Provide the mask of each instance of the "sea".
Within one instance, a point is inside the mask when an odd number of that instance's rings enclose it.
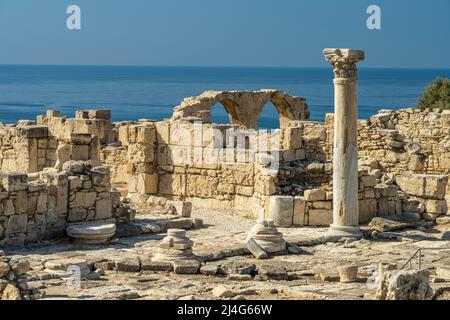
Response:
[[[22,119],[34,120],[37,115],[44,114],[47,109],[58,109],[65,115],[72,117],[76,110],[91,109],[111,109],[113,121],[148,119],[162,120],[171,116],[173,108],[178,105],[186,97],[198,95],[207,90],[245,90],[280,89],[292,95],[305,97],[309,106],[312,121],[323,121],[325,114],[333,111],[333,76],[331,67],[317,68],[256,68],[234,67],[161,67],[139,66],[60,66],[0,65],[0,122],[10,124]],[[438,77],[450,77],[450,69],[363,69],[359,69],[359,119],[366,119],[381,109],[395,109],[413,107],[426,86]],[[269,102],[264,109],[259,122],[260,128],[274,129],[279,127],[279,118],[273,105]],[[228,123],[228,117],[223,107],[219,104],[212,109],[213,121],[217,123]]]

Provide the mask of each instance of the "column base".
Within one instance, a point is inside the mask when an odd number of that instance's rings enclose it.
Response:
[[[359,239],[363,238],[363,234],[360,229],[359,227],[338,226],[331,225],[329,231],[326,233],[330,236],[337,237],[350,237]]]

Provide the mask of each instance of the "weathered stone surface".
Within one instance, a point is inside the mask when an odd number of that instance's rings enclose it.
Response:
[[[301,225],[299,226],[307,225],[306,212],[306,202],[304,198],[305,197],[295,197],[294,200],[293,222],[294,225]]]
[[[153,257],[152,261],[178,262],[185,261],[189,261],[194,260],[195,256],[192,251],[193,242],[186,236],[186,230],[182,229],[167,229],[167,235],[160,243],[158,247],[158,253]],[[180,268],[183,269],[182,265]]]
[[[115,269],[120,272],[137,272],[141,271],[141,264],[139,260],[137,258],[133,257],[125,257],[115,261]]]
[[[446,200],[427,200],[425,205],[427,213],[436,214],[447,214],[448,211],[447,202]]]
[[[437,267],[436,270],[436,275],[441,278],[448,280],[450,280],[450,267]]]
[[[273,253],[285,250],[286,248],[286,243],[283,238],[283,234],[279,232],[276,228],[273,220],[259,219],[256,224],[249,233],[247,238],[253,238],[258,245],[258,246],[262,248],[265,252],[269,253]]]
[[[309,209],[311,210],[308,210],[308,221],[310,226],[328,226],[332,224],[333,222],[333,211],[331,210]]]
[[[15,274],[15,275],[19,276],[24,274],[28,272],[31,268],[30,263],[27,259],[12,259],[9,263],[12,270]]]
[[[142,270],[147,271],[164,272],[168,272],[173,271],[173,267],[172,263],[168,262],[156,261],[152,261],[148,259],[143,259],[145,260],[141,260],[141,266]]]
[[[273,220],[276,226],[281,227],[290,227],[293,222],[293,217],[294,201],[293,197],[289,196],[270,196],[269,213],[269,218]]]
[[[409,195],[415,196],[428,199],[443,199],[445,195],[448,182],[448,176],[438,176],[418,174],[404,174],[396,176],[396,182],[402,191]]]
[[[261,280],[287,280],[289,279],[287,271],[284,267],[271,265],[263,265],[258,268],[258,278]]]
[[[384,271],[380,272],[380,282],[377,290],[376,297],[377,300],[430,300],[434,294],[429,283],[429,271],[425,270],[416,271],[412,270],[404,271]]]
[[[169,203],[173,205],[175,207],[176,211],[176,213],[182,217],[186,217],[187,218],[191,217],[192,205],[192,203],[191,202],[181,201],[170,201]]]
[[[67,232],[67,235],[77,241],[88,244],[90,243],[94,244],[108,242],[115,235],[116,229],[116,223],[107,223],[100,221],[101,222],[83,223],[77,223],[68,225],[66,232]]]
[[[404,222],[398,221],[393,217],[389,219],[377,217],[370,222],[369,227],[371,230],[375,230],[381,232],[386,232],[403,229],[406,228],[415,227],[417,223],[413,222]]]
[[[253,238],[250,237],[246,239],[247,248],[254,257],[258,259],[266,259],[268,258],[268,254],[259,246]]]
[[[5,232],[6,235],[10,235],[14,234],[25,233],[27,229],[28,214],[23,214],[21,215],[14,215],[9,217]]]
[[[4,277],[10,270],[10,267],[8,263],[6,262],[0,261],[0,279]]]
[[[313,201],[322,201],[326,200],[326,194],[325,190],[321,189],[309,189],[311,190],[307,190],[304,192],[304,196],[305,200],[310,202]]]
[[[200,271],[201,274],[212,276],[217,275],[219,271],[219,267],[217,265],[213,264],[207,264],[203,266],[201,266]]]
[[[4,289],[0,300],[22,300],[22,298],[20,292],[18,288],[11,284],[7,284],[6,288]]]
[[[350,266],[344,266],[338,267],[338,270],[340,278],[340,282],[343,283],[347,283],[356,282],[358,279],[358,266],[352,265]]]
[[[305,99],[298,97],[293,97],[283,92],[276,90],[262,90],[260,91],[206,91],[202,95],[185,99],[179,106],[175,107],[172,120],[180,120],[194,118],[207,122],[211,122],[211,110],[217,102],[227,105],[227,109],[230,110],[230,119],[231,123],[240,125],[250,129],[257,129],[259,117],[265,105],[268,101],[272,101],[275,106],[279,110],[280,116],[280,124],[281,128],[287,128],[291,120],[305,120],[309,115]]]
[[[85,166],[82,162],[78,161],[67,161],[69,162],[65,162],[62,167],[62,170],[68,173],[75,174],[81,174],[85,170]]]
[[[198,273],[200,267],[200,263],[198,261],[192,260],[178,260],[180,261],[175,261],[171,264],[173,264],[174,273],[179,274],[194,274]]]

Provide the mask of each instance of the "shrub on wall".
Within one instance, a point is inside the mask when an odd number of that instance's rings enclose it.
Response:
[[[444,78],[437,78],[434,82],[427,86],[427,87],[420,98],[417,104],[417,108],[424,109],[429,108],[433,108],[450,109],[450,79]]]

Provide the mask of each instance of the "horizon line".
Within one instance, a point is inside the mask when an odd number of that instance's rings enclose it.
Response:
[[[230,68],[228,69],[236,68],[259,69],[327,69],[331,66],[261,66],[236,66],[204,65],[162,65],[128,64],[4,64],[0,63],[0,67],[16,66],[31,67],[40,67],[38,66],[47,67],[140,67],[163,68]],[[395,70],[402,69],[435,70],[450,70],[450,67],[381,67],[366,67],[362,66],[357,69],[391,69]]]

